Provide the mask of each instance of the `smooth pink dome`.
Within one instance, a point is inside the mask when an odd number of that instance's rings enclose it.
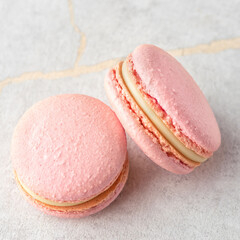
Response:
[[[14,168],[19,178],[27,187],[40,196],[53,201],[66,201],[70,202],[79,201],[83,201],[97,195],[111,184],[117,177],[121,171],[126,158],[126,138],[125,133],[121,125],[114,112],[106,105],[99,100],[86,96],[77,94],[69,95],[61,95],[48,98],[36,104],[25,113],[18,123],[13,136],[11,156]]]
[[[141,45],[134,50],[132,54],[132,59],[134,67],[140,78],[144,91],[152,97],[156,99],[158,103],[161,107],[173,121],[174,125],[182,129],[182,133],[188,137],[194,142],[209,152],[213,152],[217,150],[221,142],[220,131],[214,115],[206,99],[200,89],[192,78],[177,60],[161,49],[153,45],[149,45]]]

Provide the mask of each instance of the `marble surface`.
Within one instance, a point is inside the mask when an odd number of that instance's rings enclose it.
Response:
[[[192,239],[240,239],[240,233],[240,136],[239,112],[240,92],[240,13],[240,0],[177,1],[157,0],[126,1],[54,0],[31,0],[19,1],[9,0],[0,2],[0,123],[1,127],[0,138],[0,239]],[[218,152],[208,161],[189,175],[182,176],[171,174],[157,166],[143,154],[132,140],[128,137],[128,147],[130,163],[130,176],[125,188],[116,201],[102,212],[83,219],[60,219],[43,214],[28,204],[20,193],[14,181],[9,155],[12,132],[20,116],[34,103],[48,96],[64,93],[81,93],[96,97],[108,104],[103,87],[103,80],[107,70],[141,43],[151,43],[159,46],[168,51],[182,63],[195,79],[206,96],[216,115],[222,134],[222,145]]]

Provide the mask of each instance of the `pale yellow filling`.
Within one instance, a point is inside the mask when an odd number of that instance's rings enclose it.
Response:
[[[32,191],[21,182],[19,178],[18,179],[18,180],[21,186],[24,190],[25,191],[32,197],[37,200],[48,205],[57,206],[61,206],[65,207],[70,206],[75,206],[83,203],[87,201],[76,202],[72,203],[73,202],[57,202],[46,199],[41,197]],[[87,200],[88,201],[91,199]]]
[[[122,73],[123,79],[129,91],[133,97],[136,102],[143,111],[158,130],[172,146],[184,156],[189,159],[193,161],[202,163],[207,159],[197,154],[193,151],[187,148],[172,132],[157,115],[144,99],[133,80],[131,78],[126,66],[126,65],[125,61],[122,66]]]

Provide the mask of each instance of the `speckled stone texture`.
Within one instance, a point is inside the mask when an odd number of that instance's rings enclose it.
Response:
[[[65,240],[63,239],[168,239],[175,240],[214,239],[239,240],[240,232],[240,174],[240,127],[239,122],[240,70],[239,66],[240,58],[240,9],[239,0],[212,0],[206,1],[174,0],[170,1],[140,0],[105,1],[73,0],[71,5],[65,0],[33,0],[19,1],[9,0],[0,2],[0,120],[0,239],[32,239],[36,240],[49,239]],[[108,69],[115,65],[117,59],[127,56],[137,46],[145,43],[154,44],[167,51],[174,50],[178,60],[188,71],[200,87],[213,110],[219,125],[222,137],[221,147],[212,158],[187,176],[180,176],[172,174],[158,167],[143,154],[132,140],[128,137],[128,149],[130,165],[129,178],[121,194],[109,207],[99,213],[83,219],[59,219],[42,213],[28,204],[20,193],[15,183],[10,156],[10,146],[13,130],[22,114],[35,103],[49,96],[66,93],[79,93],[93,96],[109,104],[103,86],[103,80]],[[80,35],[78,28],[85,34],[86,40]],[[205,44],[205,48],[198,45]]]

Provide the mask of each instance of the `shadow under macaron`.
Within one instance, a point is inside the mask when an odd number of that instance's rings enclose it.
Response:
[[[218,189],[218,185],[227,177],[234,174],[234,165],[236,165],[235,160],[231,158],[233,149],[239,145],[237,138],[233,138],[230,130],[224,126],[230,126],[229,118],[228,120],[224,115],[216,114],[220,129],[221,130],[222,140],[220,148],[214,153],[212,157],[198,167],[192,172],[186,175],[180,175],[169,172],[151,161],[139,148],[129,136],[128,139],[128,153],[130,164],[130,168],[129,177],[125,187],[119,197],[104,211],[111,211],[114,207],[118,208],[120,205],[124,208],[124,204],[129,204],[129,200],[134,210],[134,204],[142,200],[143,201],[151,202],[151,197],[148,190],[151,185],[155,185],[155,190],[161,192],[163,198],[167,197],[164,194],[168,195],[169,189],[176,192],[176,194],[182,194],[184,192],[192,192],[191,199],[199,200],[199,196],[203,197],[206,192],[212,191],[213,194]]]

